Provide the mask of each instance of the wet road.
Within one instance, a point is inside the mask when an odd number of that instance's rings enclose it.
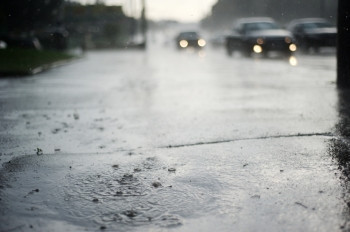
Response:
[[[147,52],[133,51],[92,51],[82,60],[32,77],[0,80],[1,150],[0,231],[81,231],[162,231],[166,230],[189,231],[344,231],[350,229],[347,184],[347,180],[339,169],[340,165],[332,150],[340,122],[339,99],[335,84],[335,55],[297,55],[298,66],[291,66],[287,59],[229,58],[221,51],[214,50],[179,52],[163,46],[153,46]]]

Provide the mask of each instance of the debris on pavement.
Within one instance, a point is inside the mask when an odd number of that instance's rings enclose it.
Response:
[[[36,149],[36,154],[39,155],[43,155],[43,150],[39,148]]]

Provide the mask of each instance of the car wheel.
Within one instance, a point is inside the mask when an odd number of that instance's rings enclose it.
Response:
[[[298,43],[298,49],[301,53],[306,54],[309,52],[309,47],[305,42],[303,43]]]
[[[288,58],[292,56],[293,54],[293,52],[287,51],[285,52],[284,53],[283,51],[282,56]]]
[[[251,51],[250,49],[243,49],[241,52],[241,54],[245,57],[251,57],[252,52]]]

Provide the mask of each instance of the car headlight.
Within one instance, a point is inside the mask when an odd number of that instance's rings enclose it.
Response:
[[[254,52],[258,54],[261,53],[262,53],[263,50],[261,46],[259,45],[254,45],[253,50]]]
[[[294,44],[290,44],[289,46],[289,50],[293,52],[295,52],[297,50],[297,46]]]
[[[186,40],[181,40],[179,43],[179,44],[182,48],[186,48],[188,45],[188,41]]]
[[[199,39],[198,42],[197,42],[200,47],[204,47],[206,45],[206,41],[203,39]]]

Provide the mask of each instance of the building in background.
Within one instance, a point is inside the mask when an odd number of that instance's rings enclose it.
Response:
[[[282,24],[285,24],[294,19],[309,17],[320,17],[325,18],[332,22],[336,22],[337,6],[337,1],[331,0],[296,0],[292,1],[286,0],[219,0],[212,8],[211,13],[209,16],[202,20],[202,25],[209,29],[216,29],[223,30],[232,28],[232,24],[236,19],[244,17],[271,17]]]

